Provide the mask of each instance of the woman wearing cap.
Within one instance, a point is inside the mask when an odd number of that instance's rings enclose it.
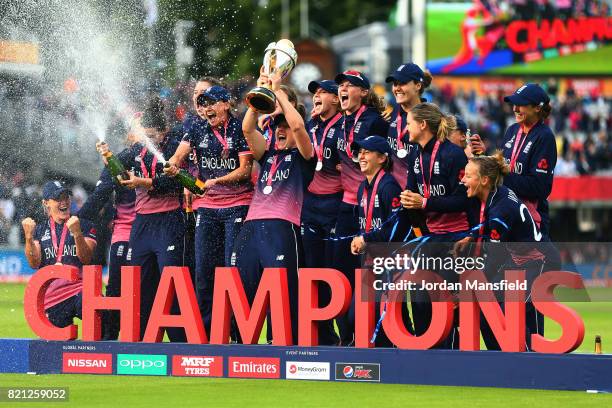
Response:
[[[468,131],[467,125],[463,119],[460,116],[457,115],[453,116],[449,116],[448,121],[450,130],[449,135],[449,141],[462,148],[467,157],[470,158],[474,156],[472,152],[472,145],[468,139],[467,133]]]
[[[510,172],[504,179],[504,185],[513,191],[526,206],[542,234],[542,241],[550,242],[548,197],[552,191],[553,173],[557,160],[557,153],[555,137],[551,129],[544,122],[551,112],[550,99],[544,90],[537,84],[527,83],[516,90],[514,94],[504,98],[505,102],[512,104],[516,122],[506,130],[502,143],[503,154],[510,167]],[[540,313],[536,313],[535,319],[527,319],[527,331],[544,335],[544,316]],[[559,261],[557,251],[551,245],[543,244],[542,248],[547,247],[546,252],[548,265],[545,270],[555,270]],[[533,308],[532,304],[528,302],[527,308]]]
[[[338,136],[341,132],[341,121],[342,115],[339,108],[338,87],[334,81],[330,80],[310,81],[308,88],[313,95],[313,106],[312,119],[305,125],[313,144],[316,160],[315,175],[306,192],[302,209],[301,228],[305,259],[304,266],[315,268],[332,267],[335,248],[334,241],[328,239],[332,233],[337,221],[338,208],[342,200],[342,186],[340,174],[337,168],[338,158],[336,147]],[[333,320],[319,323],[319,345],[336,345],[339,341],[333,327]],[[323,307],[329,303],[331,294],[330,289],[327,285],[319,285],[319,302]]]
[[[553,172],[557,159],[557,152],[555,138],[553,132],[544,122],[551,112],[550,99],[544,90],[537,84],[528,83],[519,88],[513,95],[505,97],[504,101],[513,105],[516,122],[506,130],[503,140],[503,154],[510,166],[510,174],[504,178],[504,185],[513,190],[528,208],[532,216],[540,228],[544,237],[548,238],[549,230],[548,197],[552,188]]]
[[[105,295],[114,297],[120,296],[121,278],[121,267],[131,265],[129,245],[129,239],[133,223],[136,215],[135,206],[136,197],[135,192],[120,185],[116,179],[115,181],[106,166],[100,176],[95,188],[79,211],[78,216],[93,222],[97,220],[102,210],[106,208],[111,201],[115,210],[113,215],[111,244],[108,261],[109,277]],[[108,318],[109,326],[105,333],[103,340],[116,340],[119,332],[119,311],[109,311]],[[130,148],[128,147],[116,155],[120,161],[129,161]],[[97,143],[97,150],[102,154],[108,151],[108,145],[104,143]],[[135,135],[131,131],[128,135],[127,142],[130,146],[136,142]],[[140,120],[135,116],[132,123],[136,123]]]
[[[82,220],[70,213],[71,191],[58,181],[48,181],[43,188],[43,206],[48,217],[48,221],[39,225],[31,218],[25,218],[22,222],[25,238],[25,255],[30,266],[35,269],[50,265],[59,264],[73,265],[79,268],[91,262],[96,245],[95,231],[92,224],[86,220]],[[58,327],[65,327],[72,324],[74,317],[81,318],[82,294],[82,279],[75,281],[70,281],[63,279],[53,280],[44,294],[44,306],[49,322]]]
[[[413,63],[408,63],[397,67],[399,68],[385,79],[387,83],[392,83],[392,92],[396,99],[397,106],[393,110],[391,114],[391,122],[387,136],[389,144],[394,152],[394,158],[393,175],[401,186],[405,188],[407,179],[408,170],[407,156],[413,146],[409,142],[407,121],[406,116],[410,109],[420,103],[426,101],[421,98],[424,92],[430,85],[432,81],[432,76],[428,71],[424,71],[417,65]]]
[[[256,128],[257,113],[249,108],[243,120],[243,131],[254,157],[259,163],[261,168],[254,196],[245,223],[236,240],[234,251],[236,256],[234,265],[238,266],[249,302],[253,301],[264,267],[286,268],[288,280],[293,341],[297,342],[297,304],[298,288],[297,279],[298,267],[303,265],[303,258],[300,231],[300,215],[305,192],[312,179],[316,164],[313,147],[306,131],[302,116],[294,107],[280,87],[281,78],[277,75],[271,77],[261,74],[258,83],[269,84],[269,88],[274,92],[283,112],[274,119],[277,125],[275,133],[276,146],[267,146],[266,139]]]
[[[158,98],[151,98],[141,118],[140,140],[131,147],[127,156],[122,163],[126,169],[132,169],[129,180],[120,180],[121,184],[136,191],[136,215],[130,235],[131,264],[141,266],[141,300],[140,333],[143,338],[161,275],[166,266],[184,266],[184,233],[185,227],[184,214],[180,207],[180,199],[183,189],[180,183],[163,172],[163,162],[171,157],[177,149],[178,141],[168,136],[168,128],[161,102]],[[185,342],[186,337],[183,329],[170,328],[166,330],[171,341]],[[171,309],[174,314],[179,310],[176,299]]]
[[[510,260],[505,249],[502,256],[496,256],[500,251],[494,249],[485,252],[487,255],[485,269],[492,272],[486,277],[490,280],[498,281],[505,278],[503,272],[507,270],[523,270],[527,272],[526,278],[530,285],[541,272],[543,267],[544,255],[535,248],[533,243],[541,240],[542,236],[538,229],[525,204],[521,202],[514,192],[503,184],[504,177],[508,175],[510,170],[501,151],[497,151],[493,156],[476,156],[471,158],[465,169],[465,174],[462,180],[467,189],[467,196],[477,198],[480,204],[480,221],[481,227],[477,238],[467,237],[456,243],[455,252],[463,252],[467,244],[475,240],[481,240],[493,242],[532,243],[527,246],[523,244],[510,244],[506,248],[510,254]],[[499,345],[486,321],[482,320],[481,328],[484,340],[488,349],[500,350]],[[526,321],[536,325],[535,310],[531,302],[527,302],[525,313]],[[527,323],[526,340],[527,348],[530,349],[531,339],[531,334],[535,334],[539,330],[532,331]]]
[[[205,328],[210,333],[215,268],[219,266],[229,266],[234,241],[245,219],[253,194],[253,187],[250,177],[253,158],[242,132],[242,122],[230,113],[230,93],[224,88],[216,85],[211,87],[198,97],[198,103],[207,119],[200,132],[187,132],[172,158],[169,160],[170,168],[165,170],[168,174],[175,175],[179,167],[193,149],[198,157],[199,178],[205,181],[205,193],[199,200],[199,207],[197,211],[195,245],[195,280],[197,297]]]
[[[391,173],[394,163],[391,158],[393,153],[386,139],[381,136],[369,136],[362,140],[354,142],[353,150],[358,151],[359,163],[361,171],[366,178],[360,185],[358,191],[360,235],[356,236],[351,243],[351,252],[355,255],[362,254],[365,250],[367,243],[378,242],[389,242],[394,240],[394,224],[391,220],[393,214],[401,209],[400,198],[401,188]],[[375,346],[380,347],[390,347],[394,346],[381,331],[376,337]],[[412,334],[412,327],[408,313],[403,313],[403,318],[408,329]],[[376,319],[379,319],[380,309],[378,302],[375,308]]]
[[[381,99],[371,90],[368,78],[361,72],[349,70],[336,76],[335,81],[338,85],[338,93],[343,116],[340,121],[342,132],[338,137],[337,148],[341,169],[341,180],[344,193],[338,214],[338,218],[335,230],[336,235],[339,239],[335,253],[334,266],[345,274],[352,284],[355,269],[359,266],[359,257],[351,254],[350,248],[351,242],[349,238],[356,235],[359,231],[359,223],[357,199],[357,190],[364,178],[358,165],[358,153],[352,151],[351,146],[353,142],[361,140],[371,135],[387,135],[389,124],[379,115],[384,109]],[[337,319],[342,344],[347,345],[352,343],[354,328],[346,314]]]
[[[420,103],[412,108],[407,117],[410,142],[416,146],[408,156],[409,170],[406,190],[401,193],[402,206],[410,210],[420,210],[424,212],[427,228],[430,233],[428,241],[447,242],[456,240],[456,234],[465,232],[470,228],[467,216],[468,202],[464,186],[460,183],[467,160],[462,149],[448,140],[449,130],[448,119],[436,105],[429,103]],[[414,291],[411,302],[416,335],[422,335],[428,329],[431,319],[431,303],[427,294],[421,291]],[[443,345],[450,348],[457,343],[451,335],[449,341]],[[439,247],[429,249],[431,256],[439,256]],[[452,281],[457,279],[454,274],[444,277]]]

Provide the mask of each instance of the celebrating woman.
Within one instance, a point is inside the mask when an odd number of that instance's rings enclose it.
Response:
[[[259,163],[261,167],[255,192],[245,223],[236,240],[234,251],[236,255],[235,265],[239,268],[249,302],[253,301],[264,267],[286,268],[288,281],[293,340],[297,340],[298,302],[297,272],[303,261],[301,238],[299,229],[302,206],[305,192],[312,179],[316,164],[313,148],[305,128],[303,118],[294,107],[280,87],[280,77],[276,75],[269,77],[262,73],[258,83],[266,83],[275,94],[283,112],[275,118],[277,127],[275,131],[276,146],[268,146],[264,137],[256,128],[257,114],[251,109],[246,113],[243,123],[243,131],[254,157]]]

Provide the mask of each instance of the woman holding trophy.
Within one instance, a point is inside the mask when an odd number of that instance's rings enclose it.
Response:
[[[286,268],[288,281],[293,340],[297,341],[298,301],[298,269],[303,261],[302,246],[300,232],[300,215],[305,192],[312,179],[316,164],[312,146],[302,117],[281,89],[282,73],[287,73],[295,64],[296,56],[291,43],[286,40],[282,40],[269,46],[266,54],[273,54],[275,63],[267,66],[266,72],[262,72],[258,81],[259,87],[252,90],[246,100],[250,107],[244,118],[243,131],[254,157],[261,167],[253,199],[245,223],[236,240],[234,251],[236,258],[232,265],[238,266],[249,302],[253,302],[264,267]],[[257,112],[274,110],[276,100],[282,108],[282,113],[275,118],[277,127],[275,131],[276,146],[268,146],[264,137],[257,129]]]

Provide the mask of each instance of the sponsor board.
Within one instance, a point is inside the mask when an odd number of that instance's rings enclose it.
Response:
[[[112,354],[90,353],[63,353],[63,358],[62,373],[76,373],[99,374],[112,374]]]
[[[178,376],[223,377],[223,357],[219,356],[198,356],[174,355],[172,359],[172,376]]]
[[[286,364],[285,378],[288,379],[321,380],[330,380],[330,363],[326,362],[317,362],[295,361],[287,361]]]
[[[339,381],[359,381],[380,382],[380,364],[370,363],[335,363],[335,379]]]
[[[125,354],[117,354],[117,374],[134,375],[167,375],[167,356],[165,355]]]
[[[228,364],[228,377],[254,378],[280,378],[280,358],[244,357],[229,357]]]

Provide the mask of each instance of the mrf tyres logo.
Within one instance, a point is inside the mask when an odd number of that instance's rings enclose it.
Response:
[[[117,374],[138,375],[167,375],[167,355],[154,355],[132,354],[117,354]]]
[[[335,379],[339,381],[359,381],[380,382],[380,364],[368,363],[335,363]]]
[[[228,372],[229,377],[256,378],[280,378],[280,359],[278,358],[241,357],[229,357]]]
[[[223,377],[223,357],[217,356],[197,356],[175,355],[172,360],[172,376],[180,376]]]

